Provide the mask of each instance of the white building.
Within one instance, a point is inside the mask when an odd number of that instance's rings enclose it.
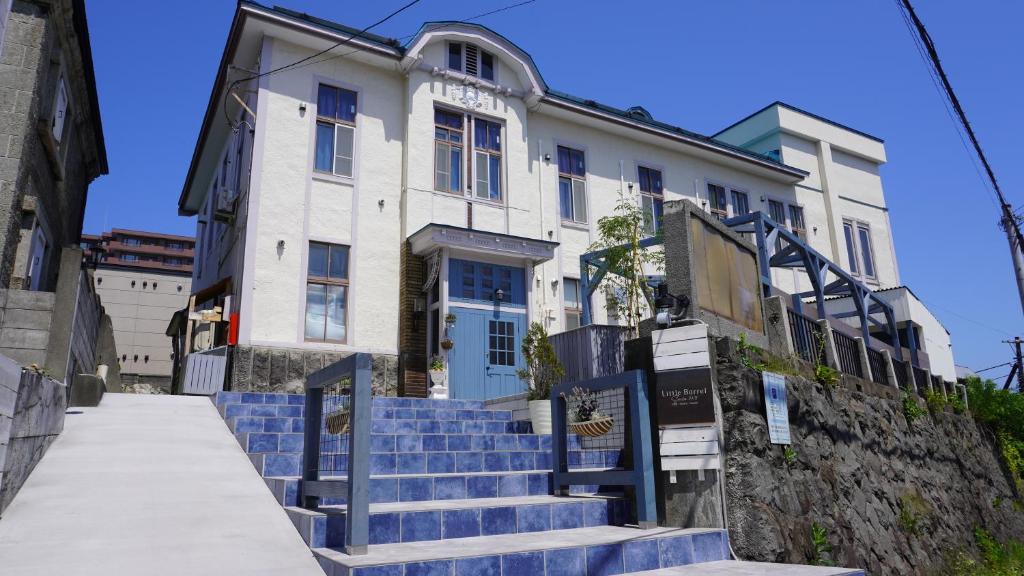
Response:
[[[529,321],[541,321],[554,333],[579,323],[579,256],[597,239],[596,222],[626,193],[656,217],[663,200],[689,198],[724,216],[760,209],[784,219],[820,251],[847,265],[852,253],[865,280],[884,288],[900,282],[878,170],[886,155],[880,140],[782,105],[774,105],[711,138],[656,121],[640,106],[622,110],[551,90],[529,55],[504,37],[477,24],[428,23],[405,45],[373,35],[354,38],[355,30],[284,9],[242,2],[236,13],[179,204],[182,215],[199,215],[193,291],[229,302],[239,349],[267,349],[290,361],[279,373],[300,373],[293,364],[326,352],[366,351],[399,359],[401,384],[409,394],[421,392],[426,359],[441,352],[444,338],[455,342],[448,357],[453,395],[460,397],[494,397],[518,391],[519,341]],[[341,42],[346,46],[294,66],[286,66]],[[856,243],[849,252],[843,231],[848,220]],[[608,321],[604,306],[596,305],[594,322]],[[781,288],[792,290],[797,279],[777,277]],[[253,385],[273,387],[289,386],[273,378]]]

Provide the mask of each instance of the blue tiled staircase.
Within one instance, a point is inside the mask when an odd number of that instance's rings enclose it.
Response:
[[[373,398],[371,461],[370,553],[363,556],[349,556],[340,551],[344,541],[345,501],[325,499],[316,512],[297,507],[303,436],[303,395],[221,392],[214,400],[228,425],[329,576],[594,575],[629,573],[729,559],[727,532],[715,529],[667,529],[641,530],[627,526],[632,520],[627,501],[617,494],[596,494],[597,487],[575,487],[571,497],[552,496],[550,436],[532,434],[528,423],[513,421],[509,410],[489,410],[479,401]],[[617,451],[585,450],[571,437],[569,460],[573,467],[615,467],[619,456]]]

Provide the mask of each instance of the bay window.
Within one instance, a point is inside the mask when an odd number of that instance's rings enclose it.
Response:
[[[356,118],[357,98],[356,92],[327,85],[321,84],[318,89],[315,159],[314,169],[318,172],[328,173],[348,177],[353,176],[354,136]]]
[[[558,146],[557,151],[558,160],[560,208],[562,221],[585,224],[587,220],[585,165],[584,152],[562,146]]]
[[[314,242],[310,242],[309,246],[306,287],[305,326],[304,335],[306,341],[314,341],[344,343],[347,339],[346,321],[349,257],[349,246]]]

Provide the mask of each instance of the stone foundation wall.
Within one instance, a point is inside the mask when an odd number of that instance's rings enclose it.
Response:
[[[836,565],[865,568],[869,574],[925,575],[935,573],[951,553],[973,547],[972,529],[978,525],[1001,539],[1024,540],[1024,514],[1014,509],[1013,501],[1019,498],[1003,468],[994,436],[968,416],[949,412],[924,416],[908,424],[898,390],[846,376],[832,391],[803,377],[787,376],[790,421],[795,459],[787,464],[782,446],[770,445],[764,409],[761,374],[741,363],[734,342],[718,341],[717,379],[723,412],[726,443],[726,486],[730,537],[736,554],[743,560],[808,563],[814,554],[810,530],[813,522],[826,528]]]
[[[281,348],[236,346],[230,350],[228,390],[236,391],[303,393],[306,376],[346,357],[351,354]],[[398,359],[396,355],[374,354],[373,371],[373,394],[380,396],[395,396],[397,392],[398,370]]]
[[[67,400],[66,387],[62,384],[33,371],[24,371],[18,363],[4,356],[0,356],[0,515],[11,501],[48,448],[63,428]]]

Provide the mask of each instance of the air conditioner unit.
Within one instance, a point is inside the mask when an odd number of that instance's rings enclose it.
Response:
[[[215,200],[214,219],[218,221],[224,221],[229,222],[234,218],[236,207],[237,194],[234,190],[227,188],[222,188],[217,191]]]

